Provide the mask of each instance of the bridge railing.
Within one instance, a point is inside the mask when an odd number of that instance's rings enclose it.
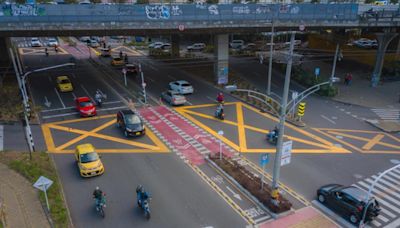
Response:
[[[57,23],[86,22],[135,22],[140,21],[145,22],[198,21],[233,21],[236,23],[239,21],[251,21],[255,20],[264,21],[297,21],[297,22],[314,20],[315,21],[353,21],[358,20],[358,4],[247,4],[192,4],[136,5],[107,5],[89,4],[87,5],[1,5],[0,18],[0,23],[19,22],[36,22]]]

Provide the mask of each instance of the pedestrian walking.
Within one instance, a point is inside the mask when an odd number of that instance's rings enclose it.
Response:
[[[349,86],[351,84],[352,78],[352,74],[351,73],[347,73],[345,77],[344,84],[345,82],[345,85]]]

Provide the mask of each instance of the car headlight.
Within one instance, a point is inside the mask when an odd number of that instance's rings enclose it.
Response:
[[[126,131],[130,132],[134,131],[132,129],[128,128],[126,128]]]

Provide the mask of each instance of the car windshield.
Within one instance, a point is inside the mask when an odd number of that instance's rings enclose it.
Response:
[[[191,85],[187,83],[183,83],[182,86],[183,87],[190,87]]]
[[[126,124],[137,124],[141,123],[141,122],[140,118],[136,115],[126,115]]]
[[[71,82],[67,79],[63,79],[59,82],[62,84],[66,84]]]
[[[80,155],[80,159],[81,163],[87,163],[95,161],[99,159],[98,154],[95,152],[89,152],[91,153],[82,154]]]
[[[94,105],[89,101],[82,101],[84,102],[80,102],[80,106],[83,107],[89,107]]]

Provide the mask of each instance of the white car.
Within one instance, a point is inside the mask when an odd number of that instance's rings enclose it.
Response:
[[[233,41],[229,44],[231,48],[235,49],[239,49],[246,43],[242,40],[231,40]]]
[[[90,41],[92,39],[88,36],[82,36],[84,37],[80,37],[79,39],[81,42],[85,42],[86,43]]]
[[[164,91],[161,95],[162,99],[166,101],[171,105],[183,105],[187,102],[185,96],[180,94],[176,91],[170,90],[166,91]]]
[[[177,92],[181,94],[192,94],[194,91],[193,86],[188,82],[184,80],[177,80],[179,81],[170,82],[169,85],[170,89]]]
[[[47,42],[48,42],[48,46],[51,47],[58,46],[58,42],[56,38],[49,38]]]
[[[96,40],[92,39],[91,40],[87,42],[87,45],[93,48],[96,48],[100,46],[100,45]]]
[[[376,40],[372,40],[364,38],[360,38],[359,40],[355,40],[353,43],[353,45],[354,45],[361,48],[370,48],[377,47],[378,45]]]
[[[34,37],[32,38],[31,39],[31,46],[34,47],[41,47],[42,45],[42,44],[38,38]]]
[[[154,42],[148,45],[150,46],[147,47],[151,48],[155,48],[163,45],[165,43],[161,42]]]
[[[206,45],[203,43],[194,43],[193,45],[187,46],[187,50],[190,51],[203,51],[205,49]]]

